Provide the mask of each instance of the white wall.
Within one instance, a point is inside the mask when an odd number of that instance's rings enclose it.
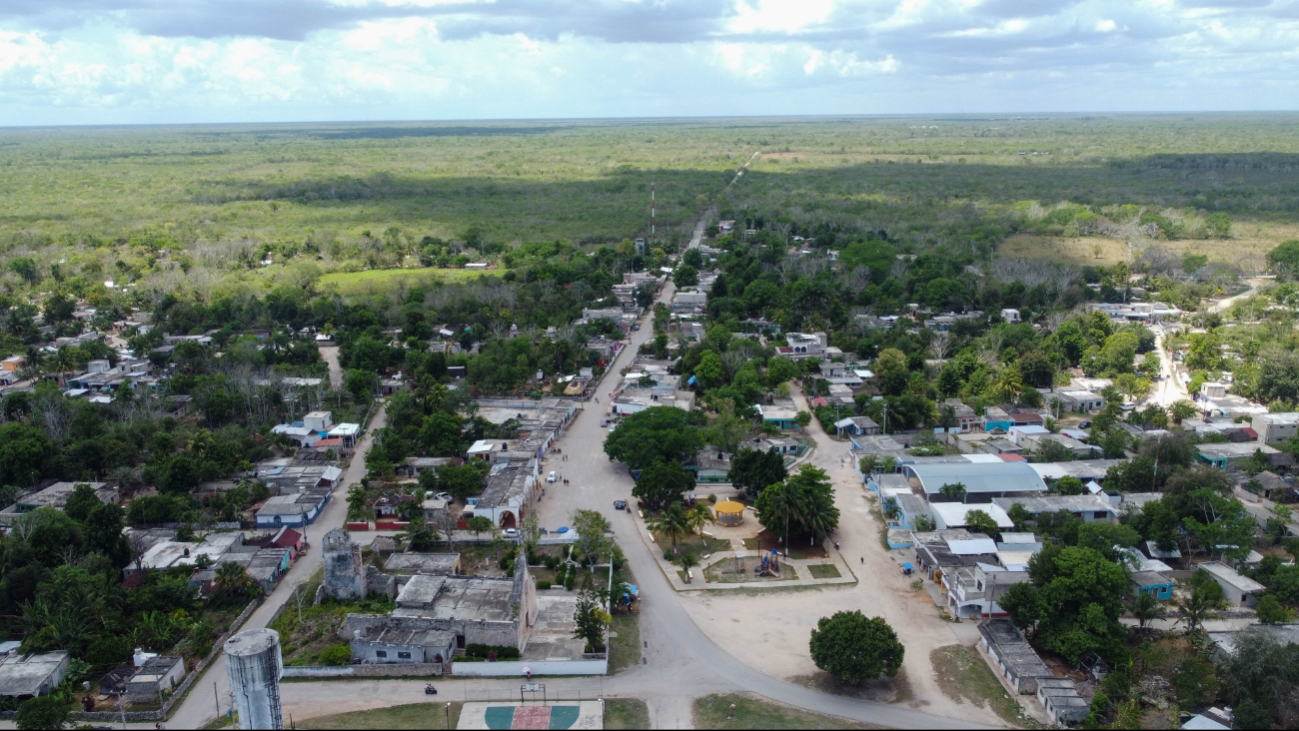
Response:
[[[473,662],[453,662],[451,675],[458,677],[524,677],[523,667],[528,667],[534,676],[541,675],[605,675],[608,670],[608,660],[596,660],[548,661]]]

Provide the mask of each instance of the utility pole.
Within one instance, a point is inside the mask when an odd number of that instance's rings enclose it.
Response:
[[[216,681],[213,683],[214,695],[214,699],[216,707],[216,715],[218,719],[221,715],[220,710],[219,694]]]
[[[119,710],[121,714],[122,729],[126,729],[126,723],[124,699],[124,691],[120,691],[117,693],[119,704]]]

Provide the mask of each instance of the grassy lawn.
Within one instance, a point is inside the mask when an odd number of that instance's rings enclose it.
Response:
[[[383,293],[402,287],[420,286],[435,281],[454,283],[461,283],[478,279],[489,272],[479,270],[425,268],[397,269],[378,269],[355,272],[337,272],[324,275],[318,280],[318,286],[325,291],[336,290],[340,295],[349,296]],[[498,276],[504,271],[498,270],[488,270]]]
[[[784,545],[777,537],[764,530],[754,538],[744,539],[744,546],[746,550],[760,550],[767,554],[774,549],[784,554]],[[794,540],[789,547],[789,557],[799,559],[816,559],[829,557],[828,551],[821,545],[808,545],[805,536],[803,541]]]
[[[637,699],[605,699],[604,710],[604,728],[610,730],[633,729],[649,729],[649,719],[647,706],[644,700]]]
[[[714,695],[696,699],[693,708],[693,720],[695,728],[702,729],[875,729],[880,727],[794,708],[745,694]]]
[[[369,599],[359,602],[340,602],[329,600],[315,607],[310,602],[323,576],[323,571],[319,569],[303,587],[303,592],[308,599],[302,604],[300,621],[298,607],[291,597],[289,605],[270,627],[280,633],[282,640],[282,652],[285,665],[318,665],[320,653],[330,646],[346,643],[337,636],[337,631],[348,613],[362,613],[385,614],[393,609],[394,605],[381,599]]]
[[[718,583],[769,583],[797,579],[796,571],[790,566],[783,566],[779,574],[774,576],[758,576],[753,572],[760,562],[760,557],[752,556],[742,559],[744,569],[741,573],[735,570],[735,559],[726,559],[711,565],[705,571],[705,576],[709,582]]]
[[[400,705],[391,707],[323,716],[295,722],[298,728],[313,729],[453,729],[457,727],[462,705],[458,702],[452,702],[450,712],[450,727],[446,725],[445,702]]]
[[[977,706],[990,708],[1011,725],[1021,727],[1037,725],[1024,713],[1018,704],[1005,690],[986,663],[974,648],[961,645],[951,645],[934,650],[931,654],[931,661],[939,680],[939,685],[948,696],[957,701],[966,700]]]
[[[639,615],[624,611],[615,611],[612,616],[611,631],[613,635],[610,642],[609,667],[610,673],[616,673],[626,668],[640,664],[642,645],[639,626]],[[636,585],[637,581],[629,566],[624,565],[614,580]],[[606,704],[606,716],[609,708]]]
[[[835,565],[831,564],[813,564],[808,567],[813,578],[818,579],[831,579],[840,578],[841,574]]]

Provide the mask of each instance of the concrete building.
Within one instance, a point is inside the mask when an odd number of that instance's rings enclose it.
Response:
[[[1221,469],[1234,469],[1253,459],[1256,453],[1262,453],[1263,457],[1271,463],[1275,456],[1283,454],[1275,448],[1261,442],[1244,442],[1236,443],[1229,442],[1225,443],[1206,443],[1197,445],[1198,454],[1201,462]]]
[[[261,529],[277,529],[283,526],[299,528],[313,523],[330,499],[331,493],[330,488],[314,488],[304,491],[271,497],[256,512],[256,526]]]
[[[827,335],[822,332],[808,334],[804,333],[792,332],[786,335],[788,345],[775,348],[778,354],[794,360],[799,360],[813,357],[825,358],[829,347]]]
[[[181,683],[185,676],[184,659],[178,656],[157,656],[149,658],[124,684],[128,699],[131,703],[158,703]]]
[[[763,422],[772,424],[783,430],[792,430],[798,427],[796,417],[798,412],[793,400],[777,399],[774,404],[768,405],[759,404],[755,407],[758,411]]]
[[[948,608],[954,616],[962,618],[1005,616],[1005,612],[996,601],[1012,586],[1029,581],[1028,572],[1021,570],[1013,571],[982,564],[971,566],[963,566],[943,575],[944,585],[947,589]]]
[[[333,529],[326,534],[322,541],[322,558],[324,577],[322,586],[325,595],[340,600],[355,600],[364,599],[367,593],[366,568],[361,555],[361,548],[358,544],[351,542],[347,533],[340,529]]]
[[[1266,587],[1254,580],[1244,576],[1229,566],[1220,562],[1213,561],[1199,564],[1198,568],[1206,570],[1222,588],[1224,593],[1224,597],[1230,606],[1239,607],[1254,607],[1260,595],[1266,591]]]
[[[393,553],[384,564],[385,571],[406,574],[418,574],[438,576],[454,575],[462,573],[460,554],[456,553]]]
[[[1138,594],[1151,594],[1161,601],[1171,599],[1175,581],[1169,577],[1156,571],[1139,571],[1130,574],[1130,580]]]
[[[995,501],[991,503],[983,503],[971,504],[956,502],[929,502],[929,509],[936,522],[936,527],[940,530],[960,528],[969,528],[968,517],[969,513],[976,510],[980,510],[989,515],[996,522],[999,529],[1011,529],[1015,525],[1006,512]]]
[[[1063,727],[1074,725],[1084,720],[1090,712],[1090,703],[1080,695],[1074,682],[1068,678],[1039,678],[1036,696],[1045,709],[1052,724]]]
[[[916,479],[928,502],[945,501],[940,492],[945,484],[963,484],[966,492],[963,502],[976,503],[989,503],[993,498],[1019,494],[1039,494],[1047,492],[1047,486],[1037,472],[1024,462],[971,463],[963,460],[962,462],[903,465],[901,469],[903,475]]]
[[[941,414],[945,408],[950,407],[952,411],[952,416],[956,419],[960,433],[964,434],[972,432],[981,425],[982,419],[976,413],[973,408],[957,398],[950,398],[939,403],[938,407]]]
[[[94,492],[96,497],[105,504],[116,504],[119,499],[117,490],[102,482],[56,482],[50,486],[18,496],[14,503],[0,512],[0,525],[8,526],[20,515],[45,507],[63,510],[69,497],[73,494],[77,485],[88,485]]]
[[[841,434],[849,434],[855,436],[867,436],[878,435],[881,427],[868,416],[855,416],[845,418],[835,422],[836,431]]]
[[[1273,445],[1284,444],[1299,436],[1299,412],[1286,412],[1284,413],[1272,413],[1256,415],[1252,420],[1251,425],[1257,434],[1259,442]]]
[[[11,653],[0,659],[0,695],[19,699],[45,695],[57,688],[68,672],[71,657],[67,651],[56,651],[47,653],[25,654]]]
[[[995,498],[992,502],[1008,512],[1014,504],[1020,504],[1031,516],[1067,511],[1084,522],[1098,521],[1102,522],[1117,523],[1117,510],[1109,501],[1096,495],[1084,494],[1069,496],[1053,495],[1034,497]]]
[[[1036,695],[1040,680],[1055,678],[1021,633],[1008,619],[986,619],[979,626],[980,639],[979,644],[995,665],[997,672],[1005,678],[1019,695]]]

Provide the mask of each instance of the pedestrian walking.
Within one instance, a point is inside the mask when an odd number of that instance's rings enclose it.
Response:
[[[840,549],[840,542],[838,541],[835,542],[835,547],[837,551]]]
[[[864,564],[864,557],[861,557],[861,563]]]

